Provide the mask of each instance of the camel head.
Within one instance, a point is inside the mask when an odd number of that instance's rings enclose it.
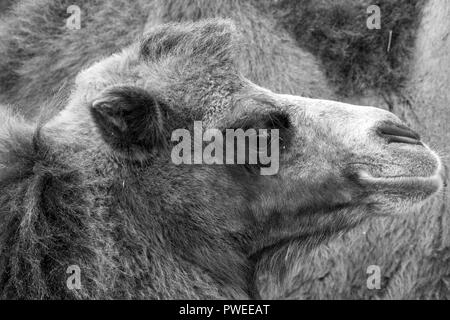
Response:
[[[398,215],[421,203],[440,190],[443,183],[440,158],[420,139],[419,134],[409,128],[394,114],[381,109],[274,93],[253,83],[242,74],[236,61],[239,48],[239,33],[231,22],[220,20],[207,20],[199,23],[166,25],[155,28],[135,43],[121,52],[100,61],[78,75],[74,91],[66,108],[43,128],[62,143],[76,141],[83,148],[99,150],[94,162],[108,168],[106,175],[120,177],[114,181],[111,209],[143,215],[137,227],[150,239],[157,237],[157,243],[167,241],[176,247],[180,255],[211,271],[222,283],[235,281],[235,275],[248,268],[247,259],[256,259],[263,252],[271,252],[294,242],[300,245],[313,245],[351,228],[368,218],[384,215]],[[276,141],[279,155],[276,175],[261,175],[259,169],[263,164],[174,164],[169,152],[173,147],[171,134],[180,128],[192,133],[195,121],[202,121],[202,129],[215,129],[221,133],[228,128],[277,130]],[[156,235],[157,225],[165,231]]]

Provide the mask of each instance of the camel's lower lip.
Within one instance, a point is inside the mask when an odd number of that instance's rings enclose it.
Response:
[[[420,176],[408,176],[404,175],[392,176],[374,176],[369,173],[370,172],[364,171],[360,171],[359,174],[359,178],[362,180],[368,181],[383,182],[383,181],[388,182],[398,182],[410,180],[418,181],[423,180],[423,181],[434,180],[439,179],[437,180],[442,180],[442,176],[439,172],[433,175],[428,177]]]
[[[434,175],[428,177],[418,176],[387,176],[375,177],[366,171],[360,171],[358,175],[361,183],[368,185],[375,185],[381,188],[386,187],[393,188],[398,187],[403,189],[407,189],[411,188],[416,189],[426,189],[433,190],[436,192],[442,188],[444,184],[444,179],[442,170],[438,170]]]

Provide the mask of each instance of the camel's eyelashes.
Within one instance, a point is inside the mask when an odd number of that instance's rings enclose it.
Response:
[[[288,114],[281,112],[273,112],[268,114],[268,120],[266,124],[267,128],[271,129],[275,129],[279,130],[279,144],[280,152],[287,151],[293,134],[292,129],[292,125]],[[272,133],[269,129],[269,135]],[[271,141],[271,139],[268,140]]]
[[[291,128],[291,123],[289,117],[289,115],[283,112],[273,112],[268,114],[269,118],[268,125],[269,123],[272,128],[276,128],[282,130],[287,130]]]
[[[290,119],[288,114],[280,111],[271,111],[269,112],[247,114],[239,117],[239,119],[234,121],[232,125],[227,127],[234,129],[241,129],[245,130],[254,129],[258,131],[260,129],[267,129],[269,136],[271,131],[275,129],[279,131],[280,141],[288,142],[288,136],[292,126]]]
[[[245,131],[253,129],[258,136],[264,135],[267,142],[267,148],[270,150],[273,139],[273,130],[277,130],[278,144],[280,153],[287,151],[289,148],[290,143],[294,134],[292,128],[291,121],[287,113],[280,111],[274,111],[266,112],[268,111],[260,113],[254,113],[242,116],[227,128],[231,129],[241,129]]]

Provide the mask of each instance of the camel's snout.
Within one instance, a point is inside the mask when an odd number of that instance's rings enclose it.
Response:
[[[387,204],[392,203],[416,203],[428,198],[442,187],[443,180],[441,176],[442,166],[439,156],[428,147],[422,140],[419,134],[407,126],[395,115],[389,111],[374,107],[352,105],[333,101],[309,99],[300,97],[284,95],[275,95],[289,111],[291,119],[296,131],[298,143],[292,146],[293,152],[298,158],[300,173],[313,167],[318,176],[344,176],[349,175],[359,177],[360,183],[365,186],[367,192],[372,194],[374,201]]]

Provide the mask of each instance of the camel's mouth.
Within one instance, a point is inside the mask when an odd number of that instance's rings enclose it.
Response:
[[[439,158],[436,155],[437,167],[434,173],[428,176],[411,175],[410,171],[407,175],[379,176],[373,176],[370,172],[363,170],[359,171],[358,175],[360,183],[366,187],[377,201],[394,203],[417,204],[429,198],[440,191],[443,187],[445,182],[445,176],[443,167]]]
[[[351,171],[356,173],[356,179],[364,188],[367,192],[369,202],[374,203],[378,203],[384,209],[389,208],[389,212],[394,212],[393,208],[400,209],[421,203],[437,193],[442,189],[446,180],[443,166],[441,160],[437,154],[415,137],[402,137],[398,138],[389,136],[390,140],[388,144],[383,146],[380,152],[373,154],[370,158],[363,161],[357,161],[350,164]]]

